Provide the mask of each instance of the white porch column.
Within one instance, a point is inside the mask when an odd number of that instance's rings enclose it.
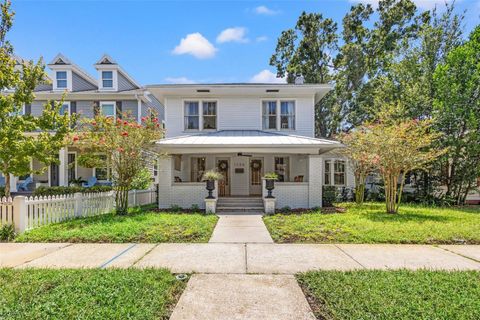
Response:
[[[16,192],[18,191],[17,188],[18,177],[14,176],[15,175],[10,174],[10,192]]]
[[[158,208],[169,208],[171,204],[171,198],[172,186],[173,178],[172,180],[173,162],[173,158],[170,156],[160,156],[158,160]]]
[[[309,187],[309,208],[316,207],[322,207],[322,191],[323,169],[323,158],[318,155],[309,155],[308,161]]]
[[[69,181],[68,180],[68,155],[67,148],[61,148],[59,152],[59,162],[60,160],[59,167],[59,186],[68,186]]]

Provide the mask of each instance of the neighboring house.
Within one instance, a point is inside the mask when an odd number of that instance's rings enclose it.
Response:
[[[146,116],[151,108],[155,110],[164,125],[164,107],[148,90],[141,86],[118,64],[110,56],[105,55],[94,65],[97,72],[94,78],[62,54],[58,54],[48,65],[52,73],[49,84],[43,84],[38,86],[35,91],[35,99],[31,104],[23,106],[23,113],[37,116],[41,115],[44,105],[50,100],[60,100],[65,93],[65,98],[61,113],[79,114],[80,119],[84,117],[91,118],[99,112],[114,118],[125,111],[140,122],[142,116]],[[71,181],[80,178],[92,181],[94,176],[99,183],[108,183],[111,171],[106,168],[84,168],[77,163],[79,149],[70,146],[62,149],[59,153],[60,165],[53,164],[42,174],[32,174],[33,181],[28,188],[31,190],[39,186],[68,186]],[[17,185],[29,177],[11,177],[11,192],[17,191]],[[35,170],[44,167],[37,160],[33,160],[31,165]]]
[[[146,87],[165,107],[166,139],[157,142],[158,150],[167,153],[159,161],[159,207],[166,208],[172,206],[189,207],[195,204],[204,209],[205,183],[201,181],[204,172],[211,169],[219,171],[225,178],[218,183],[218,197],[260,197],[266,193],[261,176],[268,172],[276,172],[279,177],[274,192],[277,207],[306,208],[322,206],[322,186],[327,185],[346,186],[353,187],[354,178],[347,168],[345,159],[331,151],[341,147],[340,143],[332,140],[315,138],[314,129],[315,116],[314,105],[332,88],[328,85],[296,84],[192,84],[188,85],[152,85]]]

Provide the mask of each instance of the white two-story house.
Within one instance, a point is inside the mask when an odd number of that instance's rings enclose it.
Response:
[[[126,112],[140,123],[142,117],[148,115],[153,109],[164,125],[164,107],[148,90],[137,83],[121,66],[108,55],[103,55],[94,65],[97,73],[93,76],[89,74],[62,54],[58,54],[47,66],[50,70],[49,83],[39,85],[35,90],[35,100],[30,104],[23,106],[23,113],[35,116],[41,115],[45,104],[49,101],[54,100],[59,101],[64,97],[63,107],[60,112],[79,115],[79,122],[83,118],[92,118],[97,112],[115,118]],[[108,168],[84,168],[78,164],[79,150],[72,146],[60,149],[59,156],[59,164],[48,164],[48,169],[39,174],[33,174],[22,177],[11,177],[10,182],[11,192],[31,191],[40,186],[68,186],[73,181],[80,179],[90,181],[92,185],[109,184],[111,172]],[[33,159],[31,163],[32,168],[36,171],[46,166]],[[0,172],[0,182],[5,180]]]
[[[220,197],[259,198],[266,195],[262,178],[265,173],[274,172],[279,176],[274,192],[277,207],[306,208],[322,206],[322,189],[323,185],[354,186],[354,177],[348,172],[345,160],[334,153],[342,144],[332,140],[315,138],[314,127],[315,118],[314,106],[332,87],[328,85],[292,84],[189,84],[185,85],[151,85],[146,87],[165,107],[166,138],[157,142],[158,150],[165,154],[159,161],[159,206],[164,209],[172,206],[189,207],[196,204],[203,209],[206,192],[202,176],[205,171],[213,169],[221,173],[224,178],[218,182],[216,193]]]

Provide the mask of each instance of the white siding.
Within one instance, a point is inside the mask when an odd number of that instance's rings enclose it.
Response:
[[[217,101],[217,118],[218,130],[262,130],[262,101],[276,99],[296,101],[296,130],[278,131],[305,136],[314,137],[314,103],[313,96],[301,96],[303,97],[267,98],[233,97],[226,97],[220,98],[210,97],[204,100],[213,100]],[[196,98],[188,98],[170,97],[166,99],[166,111],[167,137],[179,136],[199,132],[197,131],[184,131],[183,101],[188,100],[192,100],[196,101],[202,99]]]

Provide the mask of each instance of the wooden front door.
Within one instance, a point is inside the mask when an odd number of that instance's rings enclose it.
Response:
[[[262,178],[264,170],[263,165],[263,158],[251,158],[250,161],[249,171],[250,171],[249,187],[250,195],[261,195],[262,193]]]
[[[223,179],[219,180],[218,183],[218,193],[219,197],[231,196],[230,195],[230,160],[227,158],[217,158],[216,163],[217,170],[223,177]]]

